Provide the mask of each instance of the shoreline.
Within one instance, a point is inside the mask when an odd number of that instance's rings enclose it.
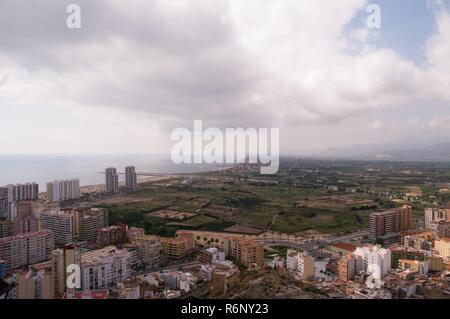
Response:
[[[95,185],[90,185],[80,186],[80,193],[83,194],[97,192],[101,192],[105,191],[105,184],[93,184]],[[165,175],[150,177],[145,177],[137,180],[137,185],[142,184],[150,182],[154,182],[166,180],[173,178],[176,175],[171,175],[167,174],[169,175]],[[120,183],[119,181],[119,186],[125,186],[125,182],[121,181]]]
[[[148,176],[142,177],[137,179],[137,184],[143,184],[151,182],[156,182],[173,179],[177,177],[198,174],[202,174],[216,172],[225,171],[234,167],[234,165],[226,165],[228,166],[217,168],[217,169],[200,172],[179,173],[167,174],[163,174],[156,176]],[[83,194],[95,192],[100,192],[105,191],[105,184],[97,184],[80,186],[80,193]],[[120,181],[118,186],[125,186],[125,181]]]

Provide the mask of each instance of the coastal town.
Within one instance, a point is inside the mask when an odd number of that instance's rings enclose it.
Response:
[[[287,162],[278,175],[263,179],[256,174],[257,167],[245,164],[207,173],[144,176],[131,166],[124,169],[125,181],[119,181],[119,172],[114,168],[106,168],[104,185],[81,187],[78,179],[47,182],[46,192],[41,192],[37,183],[0,186],[0,299],[174,299],[178,298],[219,299],[229,298],[260,299],[432,299],[450,298],[450,201],[445,201],[445,185],[437,185],[436,195],[421,193],[421,187],[408,185],[402,192],[397,186],[381,190],[371,186],[376,172],[383,177],[381,164],[365,163],[364,172],[372,178],[364,183],[355,180],[346,172],[336,172],[331,164],[321,163],[329,168],[311,168],[309,163],[294,164]],[[418,174],[407,169],[399,173],[408,176]],[[336,181],[336,175],[345,175],[348,179]]]

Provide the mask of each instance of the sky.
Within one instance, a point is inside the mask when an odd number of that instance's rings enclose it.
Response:
[[[127,0],[46,0],[32,1],[0,0],[0,154],[148,154],[169,152],[174,143],[170,138],[172,129],[183,127],[193,129],[193,120],[203,120],[205,127],[232,128],[280,128],[280,153],[288,155],[310,155],[331,148],[362,144],[411,143],[437,144],[448,141],[450,127],[450,0],[381,0],[372,2],[363,0],[213,0]],[[81,29],[69,29],[66,24],[68,4],[77,3],[81,9]],[[373,29],[367,26],[369,4],[377,4],[381,10],[381,27]]]

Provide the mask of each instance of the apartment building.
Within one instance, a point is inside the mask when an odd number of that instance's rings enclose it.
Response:
[[[408,230],[412,228],[412,207],[407,205],[405,205],[401,207],[396,209],[397,212],[399,217],[399,232],[407,231]]]
[[[376,239],[380,238],[384,240],[389,240],[398,237],[399,231],[399,218],[397,211],[393,210],[388,211],[371,213],[369,219],[369,228],[370,232],[369,234],[372,239]]]
[[[131,277],[131,253],[125,249],[118,249],[113,246],[84,254],[82,254],[81,259],[82,285],[82,290],[95,290],[107,288],[114,284],[125,281]]]
[[[118,192],[119,188],[119,181],[117,172],[116,168],[107,168],[105,171],[105,187],[106,193],[113,194]]]
[[[450,256],[450,238],[446,237],[442,238],[442,239],[435,241],[435,251],[441,256],[445,258],[449,258]]]
[[[136,241],[131,242],[137,247],[137,253],[139,262],[144,265],[150,269],[158,267],[160,263],[163,256],[163,248],[161,238],[157,236],[151,235],[145,235],[138,237]]]
[[[314,258],[310,256],[305,252],[300,252],[296,250],[288,250],[287,253],[286,264],[286,268],[289,270],[296,271],[301,277],[305,279],[309,279],[314,277]]]
[[[24,201],[20,202],[17,202],[14,207],[14,217],[12,225],[12,231],[13,235],[17,235],[23,233],[34,232],[38,231],[38,219],[34,216],[33,211],[33,203],[29,201]]]
[[[42,230],[42,231],[27,233],[9,237],[0,238],[0,260],[4,260],[6,263],[6,269],[11,270],[23,266],[34,264],[48,260],[51,256],[51,253],[54,248],[54,243],[53,232],[48,230]]]
[[[443,220],[450,221],[450,210],[448,209],[428,208],[424,210],[425,224],[425,228],[431,230],[433,222],[439,220]]]
[[[118,225],[114,226],[105,227],[98,229],[97,228],[96,243],[97,247],[100,248],[107,246],[114,245],[118,245],[123,244],[126,240],[127,225]]]
[[[364,266],[364,270],[371,273],[375,279],[380,279],[386,275],[391,269],[391,251],[375,244],[374,246],[359,247],[355,250],[354,254],[357,258],[361,258],[363,262]]]
[[[10,185],[0,187],[0,193],[3,194],[7,193],[7,198],[9,203],[26,200],[34,200],[38,199],[39,193],[39,185],[33,182],[33,183]]]
[[[427,275],[429,270],[429,263],[425,261],[414,260],[400,259],[398,268],[401,270],[409,270],[417,273],[420,275]]]
[[[0,260],[0,279],[3,279],[6,275],[6,262],[4,260]]]
[[[204,264],[210,264],[216,261],[225,261],[226,257],[224,252],[215,247],[211,247],[200,250],[197,255],[199,261]]]
[[[13,226],[12,223],[5,219],[0,219],[0,238],[12,236],[13,234],[13,229],[12,231]]]
[[[75,200],[80,198],[80,183],[78,179],[69,179],[65,180],[54,181],[47,183],[47,202],[61,202],[71,200]]]
[[[339,281],[346,282],[350,280],[353,280],[358,273],[364,270],[364,263],[363,259],[357,256],[353,252],[344,256],[339,260],[338,265]]]
[[[41,213],[40,216],[41,224],[41,228],[53,231],[55,245],[59,246],[63,246],[72,243],[74,240],[74,218],[71,212],[60,211],[60,209]]]
[[[67,268],[71,265],[76,265],[81,266],[81,255],[80,250],[78,246],[74,244],[68,244],[61,248],[59,248],[53,251],[51,256],[52,264],[52,270],[54,287],[55,295],[58,297],[62,296],[67,290],[67,286],[66,284],[68,275]]]
[[[227,290],[227,283],[228,273],[225,271],[216,270],[213,274],[212,279],[212,287],[215,294],[219,295],[225,293]]]
[[[75,210],[72,212],[74,216],[74,232],[76,237],[80,240],[90,242],[96,242],[97,236],[97,230],[108,226],[108,212],[106,209],[94,208],[82,210]]]
[[[411,247],[399,245],[395,246],[393,246],[389,248],[391,252],[391,267],[394,268],[398,268],[398,264],[400,259],[416,260],[425,260],[426,258],[427,257],[431,255],[431,252],[418,249]]]
[[[251,267],[255,265],[260,267],[264,267],[264,246],[256,241],[255,240],[239,238],[231,238],[230,241],[230,254],[231,258],[232,258],[246,267]]]
[[[400,231],[401,233],[410,229],[412,224],[412,210],[411,206],[404,205],[403,207],[389,210],[381,212],[375,212],[370,214],[369,221],[369,226],[370,232],[369,234],[372,239],[381,239],[388,243],[398,240]]]
[[[8,193],[8,189],[4,187],[0,187],[0,220],[8,218],[9,214],[9,210]]]
[[[439,238],[448,237],[450,237],[450,221],[448,221],[444,219],[439,219],[431,222],[431,227],[432,231],[434,231]]]
[[[127,190],[135,190],[137,187],[137,175],[135,171],[135,167],[134,166],[130,166],[125,168],[125,185]]]
[[[126,234],[129,241],[132,242],[136,240],[141,236],[145,235],[145,230],[144,228],[134,227],[129,227]]]
[[[195,242],[191,236],[180,236],[173,238],[162,238],[163,251],[166,256],[171,259],[179,259],[185,257],[190,254],[194,250],[195,246]]]
[[[445,262],[443,257],[436,254],[434,254],[430,251],[422,250],[411,247],[398,245],[388,248],[391,252],[391,268],[399,268],[399,262],[401,259],[408,260],[412,260],[427,261],[429,264],[429,271],[443,271]]]
[[[54,293],[54,289],[52,271],[52,265],[51,261],[41,263],[30,266],[27,270],[22,270],[17,273],[17,299],[54,299],[55,295]]]

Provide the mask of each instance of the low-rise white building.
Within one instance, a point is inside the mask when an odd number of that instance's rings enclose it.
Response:
[[[372,275],[372,279],[380,280],[390,272],[391,268],[391,251],[375,244],[374,246],[357,247],[354,253],[355,256],[362,259],[364,264],[364,270]]]
[[[82,255],[81,269],[82,275],[82,286],[83,290],[97,290],[107,288],[116,283],[124,282],[131,277],[131,273],[132,255],[127,249],[115,249],[113,250],[100,250],[99,254],[91,254],[86,257]]]
[[[310,278],[314,277],[314,258],[310,256],[305,252],[299,252],[295,250],[288,250],[287,254],[286,263],[286,269],[293,271],[297,271],[301,277],[305,278]]]

